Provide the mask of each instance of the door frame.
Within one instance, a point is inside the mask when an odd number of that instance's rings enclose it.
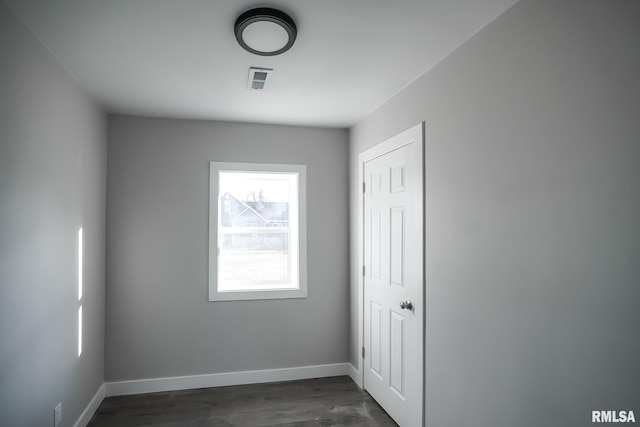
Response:
[[[358,377],[360,387],[365,389],[364,376],[364,360],[363,356],[364,342],[364,250],[364,184],[365,180],[364,171],[365,163],[376,158],[414,142],[420,144],[422,160],[422,175],[424,184],[425,170],[424,154],[425,150],[425,122],[423,121],[359,154],[358,161],[358,175],[359,179],[358,188],[358,264],[359,271],[358,276],[358,311],[357,315],[358,323]],[[423,299],[422,303],[424,308],[422,321],[423,325],[422,347],[423,351],[423,368],[422,383],[423,397],[421,401],[422,411],[422,425],[425,421],[425,380],[426,370],[424,364],[425,349],[426,301],[425,271],[423,271]],[[425,269],[424,254],[426,231],[423,226],[422,244],[423,248],[423,270]],[[423,183],[423,222],[426,214],[425,207],[425,188]]]

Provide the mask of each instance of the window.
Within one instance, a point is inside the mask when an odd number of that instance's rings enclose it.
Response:
[[[210,162],[209,301],[288,298],[306,297],[306,167],[302,165],[286,165]]]

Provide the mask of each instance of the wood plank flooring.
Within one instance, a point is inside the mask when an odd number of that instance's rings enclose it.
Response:
[[[105,398],[87,427],[105,427],[109,426],[128,427],[185,427],[218,426],[222,427],[239,426],[245,427],[288,426],[340,426],[393,427],[397,426],[381,407],[364,391],[359,388],[348,376],[237,386],[222,387],[110,397]]]

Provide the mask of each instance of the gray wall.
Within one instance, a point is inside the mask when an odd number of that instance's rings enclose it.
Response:
[[[573,426],[590,424],[591,410],[634,410],[637,418],[640,411],[640,2],[593,0],[522,0],[442,62],[351,130],[350,157],[351,183],[351,272],[351,361],[357,362],[356,310],[357,306],[357,154],[420,121],[426,121],[426,362],[426,420],[428,426]]]
[[[104,380],[104,250],[106,178],[106,117],[4,4],[0,2],[0,164],[0,426],[53,426],[53,408],[60,401],[63,405],[63,426],[72,426]],[[81,225],[84,229],[84,351],[79,359],[77,355],[77,231]]]
[[[229,123],[109,116],[108,132],[107,286],[106,379],[112,381],[290,367],[344,362],[348,360],[348,180],[348,134],[346,130],[321,129]],[[307,164],[308,258],[308,299],[219,302],[208,302],[208,209],[209,163],[213,161]]]

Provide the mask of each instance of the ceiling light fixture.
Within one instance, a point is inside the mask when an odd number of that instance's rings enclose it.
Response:
[[[264,56],[274,56],[285,52],[291,48],[297,36],[297,29],[295,24],[291,17],[284,12],[271,8],[255,8],[242,13],[235,22],[235,35],[238,42],[245,50],[254,54]]]

